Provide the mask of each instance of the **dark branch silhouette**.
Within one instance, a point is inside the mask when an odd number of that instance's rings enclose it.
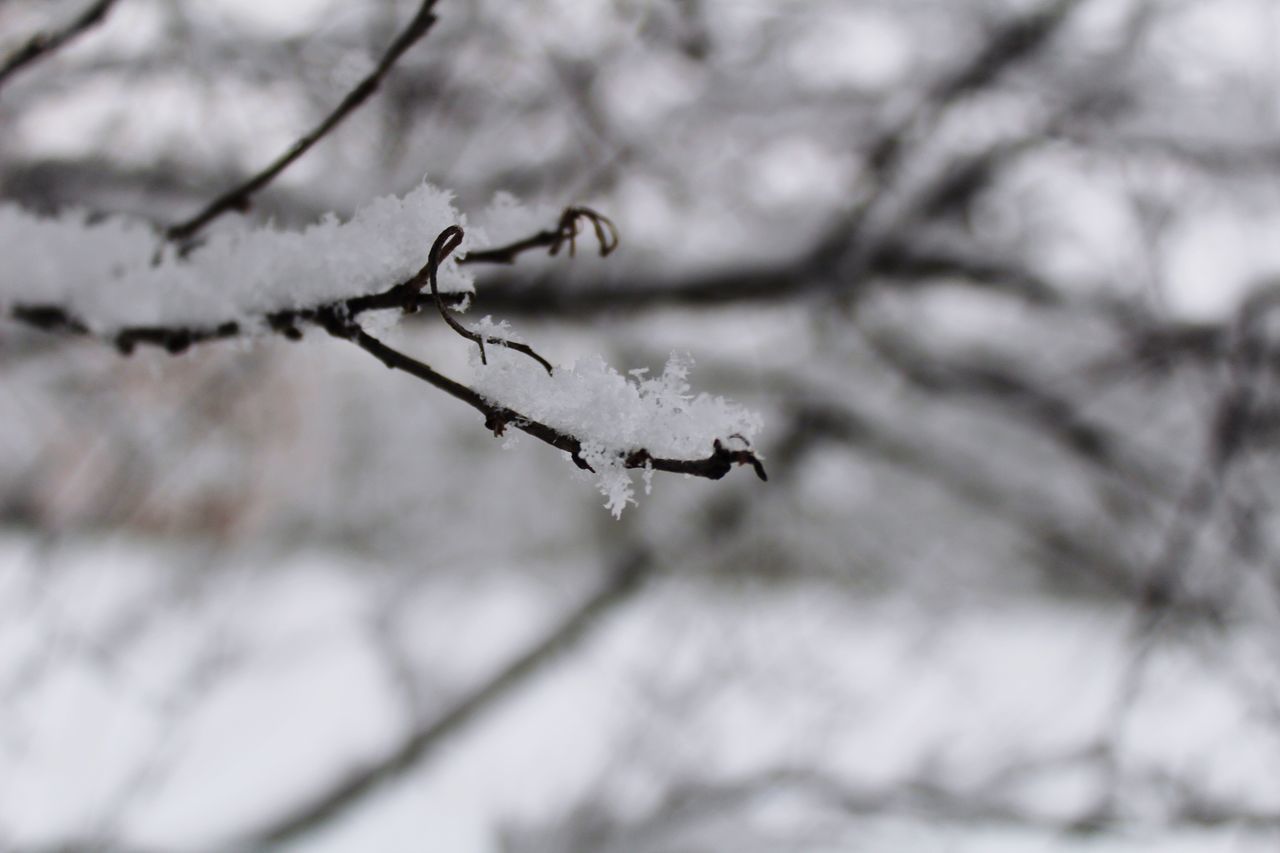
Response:
[[[959,283],[1004,294],[1038,305],[1051,306],[1060,302],[1059,289],[1032,270],[1012,260],[954,248],[915,246],[889,241],[872,252],[862,273],[846,275],[832,269],[833,255],[846,250],[847,242],[838,249],[823,241],[801,257],[773,263],[744,265],[677,278],[622,274],[618,282],[564,282],[548,276],[532,282],[509,275],[492,280],[475,301],[482,309],[512,316],[553,316],[559,318],[584,318],[604,313],[671,308],[714,308],[753,303],[763,304],[836,296],[850,300],[871,292],[878,281],[887,281],[898,287],[917,289],[940,283]]]
[[[0,85],[4,84],[13,74],[35,62],[51,55],[104,20],[116,0],[97,0],[83,10],[78,17],[65,27],[59,30],[35,35],[0,64]]]
[[[173,241],[187,244],[204,227],[227,212],[248,210],[253,197],[366,101],[378,90],[382,80],[406,51],[429,31],[437,19],[432,10],[438,0],[424,0],[412,19],[393,41],[373,70],[352,89],[332,112],[311,131],[300,138],[267,167],[243,183],[220,196],[194,216],[167,229],[164,236]]]
[[[542,231],[506,246],[470,252],[458,261],[463,264],[480,263],[513,264],[520,254],[533,249],[547,248],[550,255],[555,256],[564,245],[568,244],[570,257],[575,253],[577,237],[584,221],[590,223],[598,242],[600,256],[605,257],[617,248],[618,240],[616,226],[609,218],[589,208],[577,206],[566,209],[555,229]]]
[[[484,416],[486,427],[499,437],[509,425],[569,454],[573,462],[582,470],[594,470],[582,456],[583,443],[578,437],[542,423],[506,407],[489,401],[478,392],[439,373],[424,363],[393,349],[355,325],[335,317],[328,329],[335,336],[351,341],[377,358],[389,368],[400,370],[418,378],[474,408]],[[747,449],[729,450],[716,438],[709,456],[699,459],[674,459],[654,456],[645,448],[632,449],[620,455],[624,465],[628,469],[650,469],[667,472],[687,474],[712,479],[721,479],[735,465],[749,465],[762,481],[768,479],[763,464],[753,452]]]
[[[442,298],[438,288],[437,275],[439,265],[462,241],[464,233],[459,226],[451,226],[440,234],[431,249],[427,263],[407,285],[420,291],[424,277],[429,286],[432,297],[441,316],[450,327],[461,336],[477,344],[481,362],[487,365],[486,343],[507,348],[528,356],[539,363],[550,374],[554,373],[552,365],[532,348],[526,344],[490,335],[483,335],[470,329],[458,320]]]
[[[1002,74],[1021,63],[1032,59],[1082,4],[1082,0],[1054,0],[1030,14],[1014,18],[1002,24],[962,63],[950,73],[933,84],[925,100],[901,122],[882,132],[870,149],[869,162],[881,182],[891,178],[906,155],[913,136],[921,129],[935,124],[944,113],[965,95],[989,86]]]

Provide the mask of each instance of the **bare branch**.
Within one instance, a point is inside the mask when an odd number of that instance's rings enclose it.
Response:
[[[896,172],[915,131],[932,124],[963,96],[988,86],[1007,70],[1034,57],[1067,20],[1072,12],[1081,5],[1082,0],[1053,0],[1045,6],[1026,16],[1021,16],[1004,23],[963,63],[946,76],[934,83],[925,102],[899,123],[880,134],[871,148],[869,158],[872,168],[882,180]]]
[[[0,64],[0,86],[15,72],[42,58],[49,56],[104,20],[116,0],[97,0],[91,4],[73,21],[62,29],[46,33],[38,33]]]
[[[414,731],[388,754],[351,774],[262,829],[249,840],[250,847],[279,844],[302,836],[346,812],[372,791],[401,777],[415,767],[429,752],[529,681],[530,677],[582,642],[606,617],[635,596],[656,568],[647,552],[637,552],[627,557],[595,593],[569,612],[536,643],[430,723]]]
[[[405,52],[431,29],[437,19],[432,10],[438,0],[424,0],[413,18],[393,41],[371,73],[358,83],[326,118],[311,131],[299,139],[266,168],[243,183],[220,196],[191,218],[168,228],[165,235],[168,240],[187,243],[206,225],[230,211],[242,212],[250,208],[252,196],[266,186],[373,95],[386,75]]]
[[[614,284],[602,283],[574,286],[551,280],[535,281],[494,280],[475,301],[486,310],[524,316],[586,317],[616,311],[657,310],[674,307],[713,308],[748,303],[767,303],[835,295],[851,298],[870,291],[876,279],[887,279],[908,287],[922,287],[938,281],[960,282],[1010,295],[1037,305],[1054,305],[1060,300],[1057,289],[1032,270],[1008,260],[950,248],[909,246],[904,242],[885,242],[872,252],[862,273],[845,273],[837,268],[837,256],[848,249],[843,239],[837,248],[832,240],[819,242],[806,255],[774,264],[734,266],[681,279],[633,278]]]
[[[555,256],[567,242],[572,257],[576,249],[576,237],[581,232],[582,222],[589,222],[595,232],[601,258],[608,255],[618,247],[618,237],[616,227],[609,218],[589,208],[576,206],[565,209],[555,230],[545,230],[529,237],[498,248],[470,252],[458,262],[462,264],[482,263],[511,264],[525,251],[540,248],[548,248],[550,255]]]
[[[892,335],[868,330],[863,338],[877,355],[904,378],[927,393],[941,396],[960,395],[1003,407],[1078,458],[1104,474],[1113,475],[1122,482],[1162,492],[1168,488],[1151,465],[1143,464],[1136,449],[1129,446],[1124,436],[1090,417],[1074,400],[1047,387],[1048,383],[991,360],[961,360],[953,356],[935,356]]]

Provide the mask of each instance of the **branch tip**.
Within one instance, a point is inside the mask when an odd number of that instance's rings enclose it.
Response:
[[[576,238],[581,231],[583,221],[590,222],[597,240],[601,257],[606,257],[616,249],[619,242],[617,230],[612,220],[600,213],[584,206],[573,206],[566,209],[562,215],[549,250],[550,255],[555,256],[567,242],[570,257],[574,257],[576,252]]]

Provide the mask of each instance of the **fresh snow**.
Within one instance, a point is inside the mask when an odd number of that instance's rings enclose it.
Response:
[[[107,334],[129,325],[214,325],[233,320],[252,326],[262,314],[382,291],[412,276],[422,267],[434,238],[444,229],[464,221],[448,193],[424,182],[402,198],[388,196],[370,201],[345,222],[332,214],[299,232],[240,224],[210,233],[206,241],[183,259],[147,222],[123,217],[96,218],[79,209],[51,217],[39,216],[12,204],[0,205],[0,256],[4,261],[0,282],[0,307],[7,313],[14,305],[53,304],[69,310],[95,333]],[[472,292],[472,276],[448,261],[440,272],[440,288],[446,292]]]
[[[378,292],[409,278],[421,268],[433,239],[445,228],[465,221],[447,192],[423,183],[402,198],[387,196],[368,203],[346,222],[333,215],[301,231],[242,225],[213,233],[184,259],[148,223],[122,217],[95,218],[82,210],[51,217],[38,216],[13,205],[0,205],[0,256],[6,260],[0,283],[0,308],[6,313],[18,305],[54,305],[70,312],[96,334],[107,336],[127,326],[211,326],[234,320],[249,330],[264,328],[263,315]],[[747,448],[759,431],[759,417],[736,405],[704,394],[692,395],[687,380],[691,358],[673,356],[660,377],[647,379],[638,371],[628,379],[596,356],[557,369],[552,376],[527,356],[489,345],[484,366],[474,351],[472,384],[485,398],[581,439],[584,459],[596,473],[597,484],[615,518],[636,499],[632,474],[623,464],[627,455],[642,449],[659,458],[696,459],[711,455],[715,441]],[[492,245],[491,232],[514,240],[517,226],[536,231],[511,196],[500,195],[484,216],[488,225],[466,236],[456,256],[463,255],[473,240]],[[473,278],[449,258],[440,269],[439,284],[444,292],[473,292]],[[400,312],[379,312],[363,319],[376,335],[399,320]],[[514,339],[510,328],[485,318],[473,327],[482,334]],[[650,471],[642,472],[647,493]]]
[[[710,456],[716,439],[729,446],[748,447],[761,428],[760,417],[736,404],[705,394],[694,395],[687,380],[693,361],[688,355],[672,354],[660,376],[645,379],[646,370],[637,370],[625,377],[598,356],[583,358],[548,374],[537,362],[519,353],[491,345],[485,349],[487,364],[482,363],[477,352],[473,352],[471,386],[488,399],[582,440],[584,459],[596,472],[597,484],[615,518],[636,499],[631,470],[625,469],[625,455],[642,448],[658,458],[695,459]],[[513,339],[509,327],[484,319],[473,328],[483,334]]]

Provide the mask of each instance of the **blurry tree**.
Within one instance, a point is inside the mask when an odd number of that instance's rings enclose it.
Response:
[[[22,849],[194,849],[298,843],[311,849],[392,849],[627,850],[939,849],[948,835],[979,850],[1010,836],[1065,845],[1087,831],[1104,847],[1275,843],[1280,826],[1280,578],[1275,501],[1276,270],[1280,269],[1280,14],[1271,0],[733,0],[335,3],[5,1],[0,22],[0,196],[27,211],[141,216],[188,258],[238,218],[295,228],[431,181],[449,189],[490,242],[458,249],[445,239],[410,284],[264,318],[271,331],[240,347],[245,328],[131,325],[97,342],[68,306],[28,300],[0,258],[0,511],[4,518],[0,710],[10,720],[0,765],[0,841]],[[458,304],[426,287],[450,249],[477,269],[472,315],[515,321],[556,365],[597,352],[642,370],[689,351],[699,384],[761,411],[766,426],[752,448],[722,437],[705,458],[627,457],[627,465],[716,476],[764,460],[771,480],[653,478],[653,494],[615,523],[559,457],[585,461],[573,435],[535,423],[529,433],[556,448],[506,447],[529,419],[446,386],[398,358],[412,350],[449,376],[470,352],[444,324]],[[130,721],[91,780],[68,783],[101,737],[55,710],[77,703]],[[328,331],[482,409],[488,432],[463,408],[325,339]],[[369,345],[348,321],[367,307],[428,309]],[[489,831],[480,839],[449,835],[455,823]]]

